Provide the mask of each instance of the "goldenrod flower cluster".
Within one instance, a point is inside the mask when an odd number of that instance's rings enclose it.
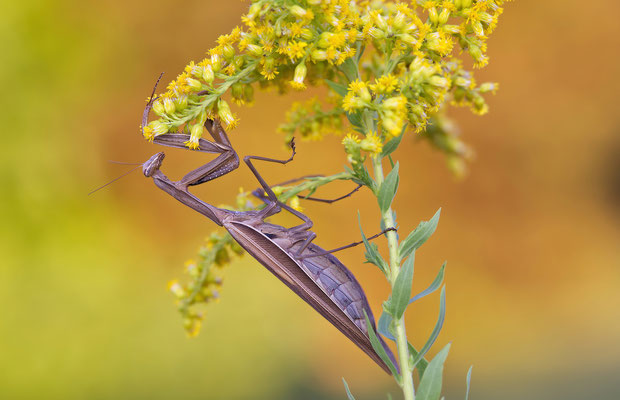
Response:
[[[221,269],[231,261],[231,255],[243,255],[243,250],[228,234],[220,235],[214,233],[206,239],[206,244],[199,250],[197,260],[190,260],[186,262],[186,272],[189,276],[189,282],[182,284],[175,280],[169,282],[168,287],[177,299],[177,307],[183,318],[183,324],[188,336],[196,336],[199,332],[201,323],[204,318],[204,310],[199,310],[199,306],[219,299],[219,289],[222,283]]]
[[[286,116],[287,122],[280,125],[278,130],[285,134],[285,141],[288,143],[297,133],[302,139],[309,140],[320,140],[326,135],[330,133],[341,132],[343,129],[343,121],[342,119],[343,109],[336,105],[328,104],[332,107],[325,110],[317,98],[313,98],[303,103],[301,102],[295,102]]]
[[[415,131],[423,130],[430,118],[449,100],[458,105],[469,105],[475,112],[484,113],[488,109],[482,94],[495,89],[493,84],[477,85],[472,74],[455,55],[459,50],[467,52],[473,60],[474,67],[486,66],[486,37],[495,28],[505,0],[419,0],[409,4],[384,1],[320,0],[253,0],[242,26],[218,38],[216,46],[208,51],[206,58],[197,62],[190,62],[183,71],[151,105],[158,118],[141,128],[147,140],[168,132],[184,132],[191,136],[186,145],[195,147],[204,131],[203,124],[206,118],[219,118],[229,129],[237,126],[238,120],[224,97],[230,94],[230,99],[237,105],[253,103],[254,86],[278,88],[282,93],[289,88],[301,90],[310,85],[326,84],[343,98],[330,110],[322,110],[312,103],[304,110],[297,104],[289,115],[289,122],[281,128],[289,137],[298,129],[303,137],[316,140],[329,131],[341,131],[344,116],[364,135],[373,134],[383,142],[399,134],[407,123]],[[363,146],[373,153],[382,146],[368,144]],[[370,118],[380,122],[376,127],[363,123]]]

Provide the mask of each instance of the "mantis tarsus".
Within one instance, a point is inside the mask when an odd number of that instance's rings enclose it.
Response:
[[[236,169],[240,160],[232,147],[225,132],[217,120],[207,120],[205,126],[215,142],[199,139],[198,151],[219,154],[217,158],[190,172],[178,181],[172,181],[160,170],[164,157],[163,151],[154,155],[142,165],[144,176],[152,178],[157,186],[184,204],[202,214],[226,229],[230,234],[244,249],[371,357],[377,364],[390,374],[390,369],[373,348],[369,338],[369,334],[364,315],[366,313],[375,333],[376,329],[374,318],[367,299],[360,285],[351,272],[333,255],[312,243],[317,234],[310,230],[313,224],[309,217],[278,201],[277,197],[252,164],[252,160],[257,160],[285,164],[292,160],[295,153],[293,144],[291,157],[285,161],[255,156],[247,156],[243,159],[262,187],[253,193],[267,204],[262,210],[232,211],[219,208],[204,202],[189,192],[188,188],[214,179]],[[265,222],[266,218],[278,213],[283,209],[303,220],[302,224],[289,228]],[[189,136],[182,134],[170,133],[156,137],[153,142],[166,146],[188,149],[184,144]],[[378,334],[377,337],[394,365],[397,365],[392,352]]]

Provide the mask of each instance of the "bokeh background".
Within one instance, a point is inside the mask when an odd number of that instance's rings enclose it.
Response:
[[[0,10],[2,143],[0,147],[0,397],[7,399],[142,399],[344,399],[341,377],[345,376],[358,399],[384,398],[387,391],[397,395],[397,388],[368,358],[248,256],[227,268],[221,302],[211,306],[200,337],[187,339],[165,282],[182,274],[183,261],[193,254],[216,225],[174,202],[137,171],[91,197],[86,193],[128,169],[105,161],[109,159],[141,163],[159,149],[143,140],[137,130],[144,102],[161,70],[171,80],[190,59],[199,59],[219,35],[237,24],[248,3],[204,0],[183,2],[38,0],[3,3]],[[464,182],[452,178],[440,154],[409,136],[399,150],[402,178],[397,208],[401,227],[409,230],[443,206],[439,230],[417,255],[415,290],[424,288],[447,258],[448,319],[434,351],[453,341],[445,372],[448,399],[462,398],[468,366],[474,364],[471,396],[475,399],[620,399],[620,250],[620,115],[618,107],[620,46],[619,2],[596,0],[581,2],[520,0],[509,5],[489,43],[490,65],[477,73],[480,80],[500,81],[500,92],[490,99],[491,113],[479,118],[462,109],[451,112],[477,155]],[[243,121],[231,137],[240,154],[284,155],[285,151],[275,129],[293,98],[261,93],[254,108],[236,109]],[[377,211],[370,195],[363,193],[334,205],[307,204],[323,247],[332,248],[358,239],[356,210],[361,210],[367,233],[376,230]],[[297,160],[286,167],[260,166],[271,182],[309,173],[339,172],[346,159],[336,136],[319,143],[300,143]],[[359,249],[340,253],[339,258],[354,271],[367,291],[377,315],[388,288],[377,270],[363,264]],[[247,169],[243,168],[196,191],[215,205],[231,201],[240,185],[247,189],[257,186]],[[433,327],[439,299],[427,298],[409,311],[408,332],[414,343],[422,345]],[[180,151],[169,151],[165,169],[174,177],[205,161]],[[322,192],[327,196],[350,189],[336,184]]]

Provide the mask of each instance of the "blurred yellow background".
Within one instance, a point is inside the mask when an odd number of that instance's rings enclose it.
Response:
[[[165,282],[182,274],[182,265],[216,226],[172,200],[137,171],[90,198],[86,193],[129,168],[105,162],[109,159],[140,163],[161,149],[144,141],[137,131],[144,102],[161,70],[171,80],[190,59],[199,59],[219,35],[237,25],[247,2],[189,1],[181,2],[37,0],[2,4],[0,16],[2,47],[0,111],[3,117],[0,205],[0,398],[99,399],[345,399],[340,378],[344,376],[359,399],[385,398],[387,390],[398,398],[397,387],[366,356],[248,256],[227,268],[221,303],[211,305],[200,337],[187,339]],[[465,181],[455,181],[445,167],[442,155],[409,137],[396,155],[401,161],[401,185],[396,207],[401,228],[408,231],[443,206],[439,230],[416,256],[415,291],[424,288],[447,258],[447,322],[433,353],[450,341],[454,342],[446,369],[448,399],[463,398],[466,369],[473,363],[472,399],[620,399],[620,248],[620,115],[618,111],[620,45],[619,3],[601,0],[582,2],[520,0],[509,4],[489,42],[490,65],[478,73],[479,80],[500,81],[500,91],[490,99],[491,113],[479,118],[462,109],[450,112],[478,154]],[[276,128],[293,98],[259,93],[256,107],[237,109],[242,124],[230,137],[240,154],[286,155]],[[378,230],[376,205],[366,192],[334,205],[306,204],[306,212],[314,218],[319,245],[330,249],[358,239],[356,212],[359,208],[368,232]],[[297,160],[287,166],[260,166],[270,183],[307,173],[338,173],[346,161],[337,137],[319,143],[299,143]],[[365,287],[377,316],[388,290],[378,270],[363,264],[360,249],[338,255]],[[195,191],[214,205],[232,201],[239,185],[249,190],[257,185],[247,168],[242,168]],[[408,334],[418,346],[425,342],[437,315],[438,297],[424,299],[408,313]],[[170,150],[164,168],[174,178],[205,160]],[[349,186],[334,184],[320,193],[326,196],[347,192]]]

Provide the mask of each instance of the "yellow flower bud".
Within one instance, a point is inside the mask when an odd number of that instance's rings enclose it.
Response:
[[[433,24],[437,24],[438,20],[438,16],[437,11],[435,7],[430,7],[427,11],[429,15],[429,19]]]
[[[181,111],[187,107],[188,103],[188,97],[186,94],[182,94],[175,98],[174,103],[177,110]]]
[[[211,84],[214,80],[215,76],[214,77],[214,72],[211,65],[206,65],[204,68],[202,75],[202,76],[204,80],[207,84]]]
[[[189,87],[195,91],[199,91],[202,89],[202,85],[201,82],[195,79],[191,78],[186,78],[186,82]]]
[[[168,132],[168,128],[165,123],[164,123],[160,120],[154,120],[156,121],[151,121],[148,125],[148,127],[152,132],[154,136],[158,136],[164,134]]]
[[[490,92],[495,93],[497,90],[499,85],[497,83],[487,82],[480,85],[479,88],[480,93],[485,93]]]
[[[223,57],[227,60],[229,60],[233,58],[235,54],[235,52],[234,48],[230,45],[226,45],[222,47],[222,53]]]
[[[255,57],[259,57],[263,55],[263,48],[260,46],[253,44],[249,44],[247,47],[247,52],[251,55]]]
[[[307,86],[304,84],[304,80],[306,76],[307,72],[307,68],[305,64],[306,63],[301,63],[296,66],[294,73],[294,78],[292,82],[291,81],[291,86],[295,88],[296,89],[303,89]]]
[[[405,43],[412,46],[417,43],[417,41],[412,35],[408,34],[402,34],[400,35],[399,36],[400,40]]]
[[[289,201],[289,203],[290,207],[297,211],[303,211],[298,196],[293,196]]]
[[[395,96],[397,97],[392,97],[387,99],[383,101],[381,105],[383,109],[390,110],[394,110],[396,111],[401,110],[406,106],[407,100],[404,96]]]
[[[205,124],[207,117],[207,112],[206,110],[202,110],[199,114],[195,121],[197,122],[195,123],[201,126],[202,126]]]
[[[219,72],[222,66],[222,61],[219,55],[218,54],[215,54],[211,55],[211,63],[212,71],[215,72]]]
[[[152,109],[156,115],[157,114],[158,116],[162,116],[166,113],[163,105],[159,99],[152,104]]]
[[[450,16],[450,10],[444,7],[438,17],[438,20],[439,24],[443,25],[443,24],[447,23],[448,20]]]
[[[385,31],[382,30],[375,27],[371,27],[369,31],[369,35],[374,39],[378,40],[382,39],[386,37],[386,35]]]
[[[306,10],[298,5],[295,5],[291,7],[290,6],[289,10],[291,13],[292,14],[299,18],[303,18],[307,14],[307,10]]]
[[[429,79],[429,83],[435,87],[448,88],[450,84],[450,81],[446,78],[438,75],[434,75]]]
[[[252,103],[254,99],[254,90],[251,84],[246,84],[244,87],[244,92],[243,96],[245,101],[249,103]]]
[[[183,288],[179,283],[177,280],[173,280],[169,282],[167,286],[170,291],[178,298],[182,298],[185,294],[185,290]]]
[[[248,16],[250,19],[254,19],[261,10],[262,6],[260,4],[254,3],[249,9]]]
[[[240,83],[241,82],[237,82],[231,86],[231,94],[233,98],[238,99],[243,99],[244,89],[244,84]]]
[[[280,196],[284,191],[284,187],[280,186],[274,186],[272,189],[272,190],[276,196]]]
[[[474,32],[476,36],[482,38],[485,36],[483,27],[481,22],[480,21],[476,21],[471,24],[471,25]]]
[[[402,30],[405,26],[405,15],[399,11],[398,11],[393,19],[391,24],[394,29],[398,31]]]
[[[229,106],[226,101],[220,99],[218,102],[217,111],[218,117],[229,127],[234,127],[236,124],[236,120],[231,111]]]
[[[301,32],[301,38],[302,38],[307,41],[311,41],[314,37],[315,36],[312,30],[311,30],[307,28],[303,28]]]
[[[313,50],[310,54],[311,59],[314,61],[323,61],[327,59],[327,55],[326,51],[322,50]]]
[[[377,11],[371,13],[371,15],[375,24],[379,29],[383,31],[387,31],[389,27],[384,17]]]
[[[164,111],[165,109],[166,114],[171,115],[175,113],[176,108],[172,99],[168,97],[166,97],[163,102],[164,106]]]

